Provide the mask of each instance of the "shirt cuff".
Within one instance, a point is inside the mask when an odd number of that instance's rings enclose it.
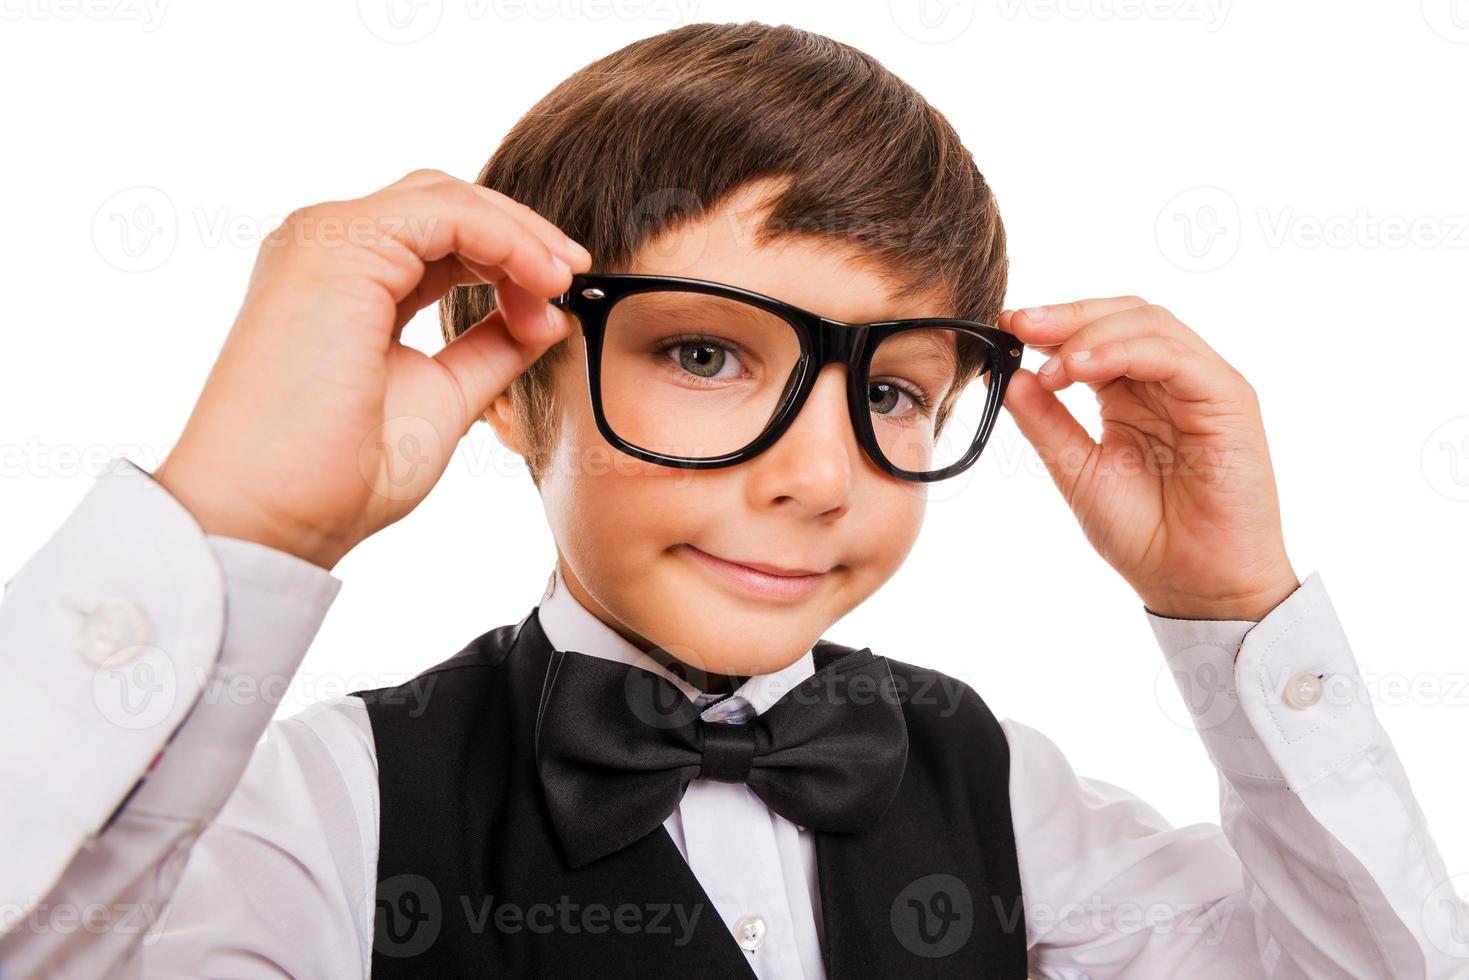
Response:
[[[1319,573],[1312,572],[1299,587],[1258,622],[1177,619],[1146,613],[1188,713],[1216,767],[1228,776],[1283,781],[1287,788],[1298,793],[1369,749],[1376,739],[1377,722],[1354,657]]]
[[[112,461],[65,523],[7,584],[0,610],[0,662],[8,681],[0,689],[0,714],[17,750],[0,754],[0,839],[19,843],[0,858],[0,899],[24,910],[55,887],[76,854],[126,810],[190,822],[210,820],[228,797],[342,582],[309,561],[253,542],[205,534],[185,507],[143,469],[122,457]]]
[[[25,908],[50,889],[87,837],[99,832],[137,784],[197,700],[220,649],[225,611],[221,572],[193,516],[145,472],[124,458],[114,459],[47,543],[7,583],[0,609],[0,664],[7,682],[0,686],[0,716],[14,737],[0,759],[0,840],[8,841],[0,866],[3,898]]]
[[[206,538],[222,570],[226,596],[226,622],[222,650],[199,702],[129,805],[129,812],[199,822],[212,820],[235,789],[258,742],[285,695],[343,582],[337,577],[305,559],[251,541],[211,535]]]

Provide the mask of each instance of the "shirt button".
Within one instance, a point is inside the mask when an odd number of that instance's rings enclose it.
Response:
[[[1291,678],[1284,691],[1284,699],[1289,706],[1299,709],[1307,708],[1319,703],[1323,693],[1322,679],[1315,674],[1303,671]]]
[[[151,632],[151,624],[143,610],[131,601],[119,598],[103,600],[86,613],[77,640],[77,651],[84,659],[97,666],[105,664],[116,667],[132,659],[138,647],[148,642]],[[121,652],[123,656],[113,658]]]
[[[746,915],[738,919],[734,928],[734,933],[739,945],[745,950],[752,952],[758,949],[763,943],[766,933],[766,923],[760,916]]]

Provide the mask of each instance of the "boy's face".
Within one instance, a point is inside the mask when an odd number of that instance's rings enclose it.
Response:
[[[688,471],[643,462],[611,448],[598,432],[591,412],[583,344],[573,336],[571,354],[555,367],[556,396],[562,411],[559,435],[541,484],[542,499],[558,549],[561,574],[576,599],[643,651],[657,646],[691,666],[714,674],[747,675],[776,671],[797,659],[836,621],[875,592],[899,567],[917,538],[925,506],[925,485],[901,482],[875,467],[857,443],[848,412],[843,366],[827,365],[796,420],[777,442],[752,460],[721,469]],[[650,242],[626,271],[710,279],[768,294],[827,317],[853,322],[946,314],[932,297],[891,296],[871,263],[832,240],[805,238],[754,247],[760,197],[770,184],[750,184],[736,193],[722,209]],[[727,561],[818,573],[797,578],[781,578],[728,566]],[[500,404],[490,417],[504,438],[509,415]]]

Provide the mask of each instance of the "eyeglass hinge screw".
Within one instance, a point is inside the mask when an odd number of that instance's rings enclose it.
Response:
[[[1010,355],[1017,358],[1021,356],[1021,351],[1015,347],[1010,350]]]
[[[589,299],[601,299],[605,297],[605,292],[598,288],[590,287],[582,290],[582,297]]]

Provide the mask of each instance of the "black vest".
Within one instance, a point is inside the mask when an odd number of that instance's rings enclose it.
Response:
[[[625,848],[576,870],[566,865],[543,798],[534,759],[535,722],[551,650],[534,608],[521,622],[485,632],[453,657],[399,686],[353,692],[366,701],[376,746],[381,796],[373,968],[374,977],[751,978],[746,956],[663,827]],[[888,660],[909,731],[909,754],[899,794],[879,822],[858,834],[815,833],[825,968],[831,980],[874,977],[1025,978],[1027,969],[1026,937],[1008,792],[1009,754],[1003,731],[978,694],[944,674]],[[821,639],[813,649],[816,669],[853,650]]]

